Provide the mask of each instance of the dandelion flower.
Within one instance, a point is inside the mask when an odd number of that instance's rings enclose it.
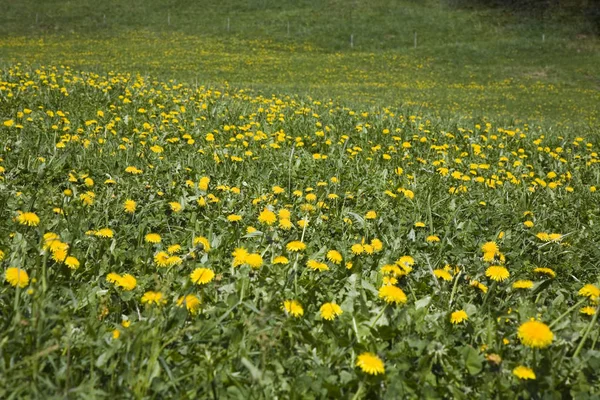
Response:
[[[181,250],[181,245],[177,244],[173,244],[167,248],[167,252],[170,254],[175,254],[180,252]]]
[[[289,263],[289,259],[287,257],[283,256],[278,256],[274,258],[273,263],[273,264],[278,265],[276,264],[286,265]]]
[[[19,214],[16,218],[17,222],[22,225],[33,227],[38,226],[40,222],[40,219],[35,213],[31,212],[27,212],[23,213],[19,213]]]
[[[29,277],[26,271],[22,269],[15,267],[10,267],[6,269],[5,276],[5,280],[15,287],[18,286],[21,288],[23,288],[28,285],[29,281]]]
[[[169,254],[163,251],[160,251],[154,256],[154,260],[156,264],[160,267],[166,267],[170,266],[169,263]]]
[[[588,297],[593,300],[598,298],[599,296],[600,298],[600,288],[592,284],[586,284],[578,291],[578,295]]]
[[[304,311],[300,303],[295,300],[285,300],[283,303],[282,309],[288,314],[296,318],[297,318],[301,317],[304,313]]]
[[[491,241],[489,242],[487,242],[482,245],[481,249],[483,253],[491,253],[496,254],[499,252],[499,248],[497,244],[495,242]]]
[[[446,281],[450,281],[452,280],[452,276],[448,271],[441,269],[436,269],[433,271],[435,276]]]
[[[468,316],[466,312],[463,310],[457,310],[459,311],[455,311],[451,314],[451,318],[450,320],[452,324],[458,324],[468,320]]]
[[[306,249],[306,244],[300,241],[293,241],[289,243],[288,243],[286,247],[287,250],[291,252],[298,252],[302,251]]]
[[[107,228],[103,228],[95,232],[95,236],[103,238],[112,238],[114,237],[114,233],[111,229]]]
[[[279,227],[284,230],[288,230],[292,228],[293,227],[293,223],[288,219],[280,219],[279,223]]]
[[[205,252],[209,252],[211,248],[210,244],[207,238],[205,237],[199,236],[201,237],[195,237],[193,241],[193,245],[196,246],[202,245],[203,246],[201,250]]]
[[[183,297],[180,297],[177,301],[177,306],[182,307],[185,305],[186,309],[193,315],[197,313],[199,309],[201,304],[199,299],[196,295],[190,294]]]
[[[190,275],[192,282],[200,285],[202,284],[206,284],[210,282],[214,279],[215,275],[214,271],[210,269],[206,268],[196,268]]]
[[[182,211],[183,207],[182,206],[179,202],[170,202],[169,204],[170,208],[174,213],[178,213]]]
[[[365,219],[373,219],[377,218],[377,214],[376,211],[372,210],[371,210],[367,212],[365,216]]]
[[[371,244],[370,244],[374,251],[377,252],[381,251],[383,248],[383,242],[380,240],[376,238],[371,241]]]
[[[80,267],[80,263],[78,259],[76,257],[70,256],[65,258],[65,265],[67,265],[67,267],[73,270],[75,270],[79,268]]]
[[[379,290],[378,296],[383,299],[389,304],[393,303],[398,304],[403,304],[407,302],[407,297],[403,290],[395,286],[389,285],[383,285]]]
[[[117,286],[121,287],[124,291],[129,291],[133,290],[136,286],[137,282],[136,278],[129,274],[124,274],[117,282]]]
[[[470,282],[470,286],[478,289],[485,294],[488,290],[488,287],[479,281],[474,280]]]
[[[329,267],[324,263],[317,260],[312,259],[307,261],[307,267],[313,270],[324,271],[330,270],[329,269]]]
[[[419,222],[415,222],[414,226],[417,228],[423,228],[427,225],[425,223],[418,221]]]
[[[533,370],[527,367],[523,366],[518,366],[511,372],[518,378],[524,380],[535,380],[536,376]]]
[[[328,251],[326,256],[329,261],[337,265],[339,265],[341,262],[343,258],[341,254],[337,251],[335,250],[331,250],[329,251]]]
[[[238,222],[242,220],[242,216],[236,214],[232,214],[227,216],[227,220],[230,222]]]
[[[531,289],[533,286],[533,282],[530,280],[519,280],[515,282],[514,282],[512,286],[515,289]]]
[[[521,325],[518,330],[518,337],[523,344],[529,347],[536,348],[544,348],[548,346],[552,343],[554,335],[548,326],[542,322],[533,319],[526,322]]]
[[[438,236],[434,235],[431,235],[426,238],[426,242],[431,243],[440,242],[440,238]]]
[[[263,259],[261,255],[257,253],[252,253],[247,255],[245,259],[245,263],[251,267],[252,269],[256,269],[260,268],[263,264]]]
[[[320,309],[320,314],[322,318],[329,321],[333,320],[338,316],[342,314],[343,312],[340,306],[335,303],[331,302],[330,303],[326,303],[321,306]]]
[[[358,243],[353,245],[352,244],[351,250],[353,254],[358,255],[362,254],[364,252],[364,248],[362,244]]]
[[[270,225],[274,224],[277,220],[276,214],[272,211],[266,208],[259,214],[258,220],[262,223],[268,225]]]
[[[158,292],[151,291],[147,291],[142,297],[141,299],[141,303],[144,304],[149,304],[149,305],[153,304],[160,305],[166,303],[166,301],[163,297],[162,293]]]
[[[510,275],[509,271],[504,267],[500,266],[490,266],[486,271],[485,275],[491,279],[495,281],[500,282],[506,280]]]
[[[246,262],[246,258],[249,254],[247,250],[244,248],[236,248],[232,254],[234,258],[232,262],[232,266],[235,267],[242,265]]]
[[[412,267],[415,263],[415,261],[413,257],[409,256],[403,256],[395,262],[398,265],[404,268],[408,268]]]
[[[538,267],[533,270],[533,272],[548,276],[552,278],[554,278],[556,275],[555,271],[552,270],[552,269],[544,267]]]
[[[596,308],[591,306],[587,306],[580,309],[580,313],[590,316],[593,316],[596,312]]]
[[[136,211],[137,205],[137,204],[134,200],[128,199],[124,202],[123,206],[123,210],[124,208],[125,212],[132,214]]]
[[[149,234],[145,235],[145,241],[148,243],[157,244],[161,242],[161,237],[159,234],[155,233],[147,233]]]
[[[372,353],[366,352],[359,355],[357,359],[356,366],[360,368],[364,372],[371,375],[385,374],[385,369],[383,361],[376,355]]]

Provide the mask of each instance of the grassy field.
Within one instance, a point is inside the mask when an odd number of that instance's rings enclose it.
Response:
[[[0,399],[42,398],[231,399],[247,398],[596,398],[599,394],[600,233],[598,42],[583,27],[569,28],[547,19],[544,26],[522,22],[496,11],[458,9],[443,2],[227,1],[196,6],[183,2],[25,2],[0,4],[0,45]]]
[[[496,10],[464,10],[451,7],[443,2],[397,2],[388,0],[343,2],[241,1],[218,2],[144,1],[75,2],[55,1],[39,2],[9,2],[0,18],[0,60],[5,63],[62,64],[94,71],[134,71],[162,78],[222,86],[225,81],[237,88],[255,90],[267,95],[309,95],[321,99],[334,98],[352,106],[400,106],[438,116],[469,118],[487,117],[506,121],[521,120],[591,126],[598,124],[600,46],[597,39],[587,33],[584,26],[559,24],[549,19],[543,24],[523,18],[509,17]],[[415,31],[418,45],[414,49]],[[351,34],[354,46],[350,47]]]

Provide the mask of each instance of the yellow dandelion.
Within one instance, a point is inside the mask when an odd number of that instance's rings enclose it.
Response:
[[[461,310],[454,311],[451,315],[451,316],[450,320],[452,324],[458,324],[468,320],[468,316],[466,312],[467,311]]]
[[[178,202],[169,202],[170,209],[175,213],[177,213],[181,212],[183,208],[181,204]]]
[[[377,214],[376,211],[372,210],[371,210],[367,212],[365,216],[365,219],[373,219],[377,218]]]
[[[103,228],[95,232],[95,236],[103,238],[113,238],[114,236],[114,231],[108,228]]]
[[[283,256],[278,256],[274,258],[273,263],[273,264],[277,265],[278,264],[282,265],[286,265],[289,263],[289,259],[287,257]]]
[[[523,345],[530,347],[535,348],[543,348],[547,347],[552,343],[554,336],[552,332],[548,326],[542,322],[533,319],[526,322],[521,325],[518,330],[518,337]]]
[[[524,380],[535,380],[536,376],[533,370],[527,367],[523,366],[518,366],[511,372],[518,378]]]
[[[5,276],[5,280],[15,287],[18,286],[21,288],[23,288],[29,284],[29,278],[28,274],[25,270],[15,267],[10,267],[6,269]]]
[[[490,266],[486,271],[485,275],[491,279],[495,281],[500,282],[505,280],[509,278],[510,274],[508,270],[504,267],[500,266]]]
[[[591,306],[587,306],[580,309],[580,313],[590,316],[593,316],[596,312],[596,308]]]
[[[162,240],[160,235],[156,233],[147,233],[149,234],[145,235],[145,242],[149,243],[156,244],[160,243],[161,241]]]
[[[196,295],[190,294],[179,298],[176,303],[178,307],[183,307],[185,306],[188,311],[193,315],[197,313],[199,309],[201,304],[200,300]]]
[[[376,253],[382,250],[383,248],[383,242],[380,240],[376,238],[375,238],[371,241],[370,245]]]
[[[436,269],[433,271],[435,276],[446,281],[450,281],[452,280],[452,276],[448,271],[441,269]]]
[[[192,282],[200,285],[202,284],[206,284],[210,282],[214,279],[215,275],[214,271],[210,269],[206,268],[196,268],[190,275]]]
[[[227,216],[227,220],[230,222],[238,222],[242,220],[242,216],[235,214],[231,214]]]
[[[404,268],[408,268],[411,270],[413,269],[411,268],[415,263],[415,261],[413,257],[409,256],[401,256],[395,263],[401,267]]]
[[[295,300],[285,300],[283,303],[282,308],[286,313],[296,318],[297,318],[301,317],[304,313],[304,309],[303,308],[299,302]]]
[[[275,213],[269,209],[265,208],[259,215],[258,220],[260,222],[267,225],[271,225],[275,223],[277,221],[277,217]]]
[[[257,253],[250,253],[252,254],[248,254],[245,258],[245,263],[253,269],[257,269],[261,267],[263,264],[263,259],[261,255]]]
[[[16,217],[16,221],[20,224],[26,226],[34,227],[39,225],[40,221],[40,219],[35,213],[31,212],[23,212],[25,213],[20,212],[18,216]]]
[[[302,251],[306,249],[306,244],[300,241],[292,241],[286,245],[286,249],[291,252],[298,252]]]
[[[470,282],[470,286],[478,289],[485,294],[488,290],[488,287],[479,281],[474,280]]]
[[[150,305],[153,304],[160,305],[166,303],[166,301],[163,297],[162,293],[158,292],[150,291],[146,291],[148,292],[145,292],[141,299],[141,303]]]
[[[532,288],[534,284],[533,281],[527,280],[517,280],[519,281],[515,281],[512,286],[515,289],[530,289]]]
[[[353,254],[358,255],[359,255],[365,252],[363,245],[359,243],[352,245],[351,250]]]
[[[205,252],[209,252],[211,248],[209,241],[206,237],[199,236],[201,237],[195,237],[193,241],[193,244],[194,246],[198,246],[202,245],[202,249],[201,250]]]
[[[320,309],[320,314],[322,318],[329,321],[333,320],[338,316],[342,314],[343,312],[340,306],[335,303],[331,302],[330,303],[326,303],[321,306]]]
[[[376,355],[372,353],[366,352],[361,354],[357,358],[356,366],[360,368],[364,372],[371,375],[385,374],[385,367],[383,361]]]
[[[552,270],[552,269],[544,267],[538,267],[533,270],[534,273],[538,273],[544,275],[546,275],[552,278],[554,278],[556,275],[555,271]]]
[[[126,212],[132,214],[136,211],[137,205],[137,204],[134,200],[128,199],[123,203],[123,208],[125,211]]]
[[[491,241],[489,242],[487,242],[482,245],[481,249],[483,253],[491,253],[495,254],[499,253],[499,248],[497,244],[495,242]]]
[[[383,285],[379,290],[378,294],[379,298],[383,299],[389,304],[393,303],[398,304],[403,304],[407,302],[407,297],[403,290],[395,286],[391,285]]]
[[[324,263],[317,260],[312,259],[307,261],[307,267],[313,270],[324,271],[330,270],[329,269],[329,267]]]
[[[175,254],[180,252],[182,248],[181,249],[181,245],[177,244],[173,244],[167,248],[167,252],[170,254]]]
[[[431,235],[426,238],[426,242],[431,243],[433,243],[440,242],[440,238],[438,236],[434,235]]]
[[[586,284],[578,291],[578,295],[588,297],[591,299],[597,299],[600,295],[600,288],[592,284]]]
[[[245,264],[246,258],[249,254],[247,250],[244,248],[236,248],[232,254],[234,258],[232,262],[232,266],[235,267]]]
[[[339,265],[342,261],[343,257],[342,256],[338,251],[334,250],[329,250],[326,256],[328,260],[334,264]]]
[[[130,291],[134,289],[137,285],[137,281],[136,278],[129,274],[125,274],[118,280],[117,285],[126,291]]]
[[[161,252],[156,253],[154,257],[154,262],[160,267],[169,267],[169,254],[163,251],[159,251]]]
[[[75,270],[79,268],[80,267],[80,263],[78,259],[77,258],[72,256],[68,256],[65,260],[65,265],[67,265],[67,267],[73,270]]]

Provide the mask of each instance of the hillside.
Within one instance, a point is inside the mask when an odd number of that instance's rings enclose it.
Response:
[[[258,1],[194,2],[174,1],[42,2],[9,2],[2,0],[7,11],[0,16],[0,61],[9,64],[16,61],[36,64],[59,63],[95,71],[133,71],[161,77],[221,86],[226,82],[238,88],[253,89],[266,94],[311,95],[318,98],[337,98],[345,102],[366,106],[398,106],[456,118],[486,117],[591,126],[598,123],[600,46],[597,39],[587,34],[585,26],[549,20],[543,23],[508,15],[498,10],[469,10],[452,7],[449,2],[342,1]]]

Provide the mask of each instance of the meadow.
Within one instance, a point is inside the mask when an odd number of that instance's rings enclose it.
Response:
[[[566,38],[546,40],[553,53],[520,38],[537,30],[510,25],[493,11],[454,10],[405,2],[386,18],[384,3],[352,3],[360,12],[338,15],[307,2],[225,2],[225,10],[207,5],[203,25],[196,26],[197,14],[183,2],[109,2],[94,6],[88,1],[10,4],[0,28],[0,320],[0,398],[174,398],[390,398],[595,398],[599,395],[600,221],[600,189],[597,69],[597,38],[571,38],[572,31],[554,29]],[[250,27],[266,15],[305,21],[304,36],[272,39],[286,24],[253,26],[254,38],[221,25],[230,13]],[[432,38],[416,48],[395,39],[414,31],[410,25],[379,39],[401,12],[410,13]],[[343,25],[349,17],[368,39],[347,49]],[[461,32],[471,45],[440,44],[449,32]],[[483,16],[497,17],[486,26],[473,23]],[[515,74],[511,57],[517,57],[524,75]],[[504,32],[506,41],[492,41],[494,32]],[[164,30],[158,29],[166,11],[169,20]],[[329,29],[319,18],[337,20]],[[111,10],[119,19],[102,18]]]

